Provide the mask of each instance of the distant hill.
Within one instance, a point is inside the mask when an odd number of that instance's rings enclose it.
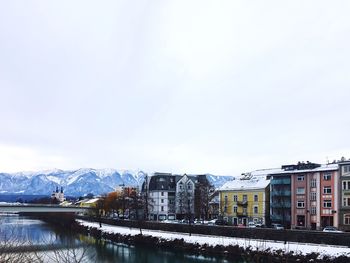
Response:
[[[113,169],[99,169],[85,168],[72,171],[66,171],[57,169],[53,170],[34,172],[6,173],[0,173],[0,194],[5,195],[13,194],[18,195],[49,195],[58,187],[63,187],[64,189],[65,195],[74,196],[82,196],[91,193],[95,195],[111,192],[117,187],[122,185],[136,187],[140,188],[144,180],[146,173],[142,171],[133,172],[131,171],[126,171],[120,172]],[[217,176],[208,174],[207,178],[215,187],[219,187],[229,180],[233,180],[234,178],[230,176]]]

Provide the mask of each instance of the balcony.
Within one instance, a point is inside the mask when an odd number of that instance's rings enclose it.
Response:
[[[291,208],[291,203],[289,202],[277,203],[279,202],[273,202],[270,204],[271,208]]]
[[[290,185],[291,183],[291,182],[290,178],[286,178],[282,179],[275,179],[271,180],[271,185]]]
[[[291,192],[290,190],[286,190],[284,191],[272,191],[270,195],[272,196],[270,197],[281,196],[291,196]]]
[[[248,201],[244,200],[246,201],[237,201],[237,205],[242,206],[247,206],[248,205]]]
[[[248,213],[246,212],[237,212],[237,216],[239,217],[243,217],[248,215]]]

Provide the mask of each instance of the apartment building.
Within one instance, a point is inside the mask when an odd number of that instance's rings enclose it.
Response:
[[[326,226],[338,226],[339,211],[339,181],[338,164],[330,164],[322,165],[308,162],[304,163],[299,163],[295,165],[283,165],[280,172],[270,175],[271,183],[270,191],[271,191],[271,221],[281,223],[288,227],[294,228],[321,229]]]
[[[240,179],[231,181],[224,184],[219,190],[220,213],[229,224],[237,225],[241,224],[246,226],[249,222],[253,222],[263,224],[269,224],[269,188],[270,180],[266,180],[266,175],[255,176],[251,174],[244,174]]]
[[[190,219],[188,218],[193,219],[195,210],[194,203],[195,188],[197,181],[197,176],[189,175],[185,174],[181,176],[177,175],[176,178],[176,215],[177,219],[186,219],[184,218]]]
[[[147,191],[148,191],[148,214],[150,220],[172,220],[176,218],[175,202],[176,186],[176,177],[170,173],[154,173],[149,179]]]
[[[340,206],[339,210],[339,228],[345,231],[350,231],[350,160],[345,160],[343,157],[342,160],[338,163],[339,165],[340,183],[340,198],[339,202]]]

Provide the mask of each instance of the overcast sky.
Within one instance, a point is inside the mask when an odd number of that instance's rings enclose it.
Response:
[[[202,1],[0,1],[0,171],[7,172],[56,168],[73,169],[84,167],[125,169],[182,173],[204,173],[234,175],[260,168],[269,168],[307,160],[321,163],[344,156],[350,158],[349,132],[350,128],[349,104],[350,94],[350,1],[342,1]]]

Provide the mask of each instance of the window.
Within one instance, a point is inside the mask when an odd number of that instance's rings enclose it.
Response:
[[[254,195],[254,202],[258,202],[258,195]]]
[[[316,199],[316,192],[311,192],[310,195],[310,199],[311,201],[315,201]]]
[[[161,196],[164,196],[164,192],[161,192]]]
[[[247,195],[243,195],[243,202],[246,202],[247,200]]]
[[[258,206],[254,206],[254,214],[258,214]]]
[[[332,206],[332,201],[330,200],[324,200],[323,203],[323,207],[326,208],[331,208]]]
[[[310,210],[311,215],[316,215],[316,207],[312,206],[314,207],[311,207],[311,212]]]
[[[310,184],[311,188],[315,188],[316,186],[316,179],[311,179],[311,180]]]
[[[350,206],[350,197],[346,197],[348,198],[343,198],[343,206]]]
[[[182,190],[183,188],[183,183],[181,181],[179,184],[179,189]]]
[[[226,194],[224,197],[224,202],[226,206],[228,202],[228,196]]]
[[[243,214],[246,215],[247,213],[247,208],[243,208]]]
[[[350,165],[346,165],[344,166],[343,167],[343,173],[350,173]]]
[[[298,175],[297,177],[297,181],[304,181],[305,178],[304,175]]]
[[[227,206],[224,206],[224,211],[226,214],[227,210]]]
[[[236,213],[237,213],[237,208],[238,210],[237,206],[233,206],[233,212]]]
[[[298,187],[296,193],[297,194],[305,194],[305,188],[303,187]]]
[[[305,206],[305,205],[304,201],[297,201],[297,208],[304,208]]]
[[[191,190],[192,188],[192,184],[190,183],[189,182],[187,186],[188,190]]]
[[[323,191],[324,194],[331,194],[332,192],[331,186],[324,186]]]
[[[164,206],[161,206],[161,211],[164,211]]]
[[[343,181],[343,190],[350,190],[350,181]]]
[[[233,198],[234,202],[237,202],[238,198],[237,195],[234,195]]]
[[[164,203],[164,199],[161,199],[161,203]]]
[[[331,173],[324,173],[323,176],[323,180],[329,181],[330,179],[331,181]]]
[[[350,214],[344,214],[344,224],[346,225],[350,225]]]

